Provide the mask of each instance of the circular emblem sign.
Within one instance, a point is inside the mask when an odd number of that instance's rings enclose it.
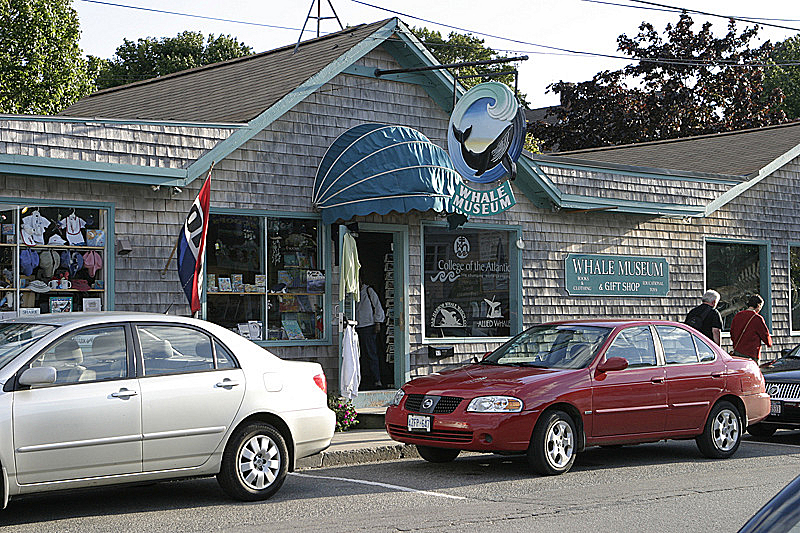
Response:
[[[515,163],[519,158],[523,148],[525,133],[525,119],[523,110],[509,87],[499,82],[487,82],[475,86],[462,96],[453,110],[448,129],[448,151],[455,168],[465,179],[480,183],[488,183],[498,180],[507,173],[515,175]]]
[[[461,235],[455,239],[453,246],[454,252],[459,259],[465,259],[469,255],[470,249],[470,245],[469,241],[465,236]]]

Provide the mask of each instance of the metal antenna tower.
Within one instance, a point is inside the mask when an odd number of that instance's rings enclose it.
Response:
[[[297,51],[304,32],[309,19],[316,19],[317,23],[317,29],[316,36],[320,37],[320,25],[322,20],[335,19],[339,23],[340,29],[344,30],[344,28],[333,6],[331,0],[326,0],[334,16],[322,16],[321,9],[322,0],[312,0],[310,8],[304,23],[293,53]],[[317,6],[317,13],[315,17],[312,13],[315,3]]]

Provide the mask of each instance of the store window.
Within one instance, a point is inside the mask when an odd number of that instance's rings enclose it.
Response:
[[[102,311],[107,309],[106,276],[108,256],[106,252],[108,214],[106,209],[80,207],[36,205],[0,205],[0,319],[23,315],[78,311]]]
[[[218,214],[212,214],[209,219],[207,258],[207,319],[230,329],[252,340],[279,341],[293,343],[324,338],[324,308],[325,274],[321,264],[320,237],[320,225],[316,219]]]
[[[800,245],[795,245],[789,247],[790,275],[790,310],[791,330],[796,331],[800,330]]]
[[[516,272],[520,265],[511,263],[509,245],[516,233],[500,229],[465,229],[451,232],[445,227],[426,226],[423,233],[424,243],[424,329],[426,338],[467,337],[507,337],[516,333],[516,288],[512,293],[511,286],[512,272]]]
[[[730,325],[736,313],[746,308],[747,299],[754,294],[759,294],[769,302],[769,282],[762,274],[762,269],[767,261],[767,249],[764,245],[721,242],[706,242],[706,287],[720,293],[721,297],[717,308],[723,318],[723,331],[730,331]],[[760,313],[768,320],[768,305]]]

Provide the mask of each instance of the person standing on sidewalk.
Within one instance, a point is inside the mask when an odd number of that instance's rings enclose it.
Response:
[[[721,315],[716,309],[720,299],[720,295],[717,291],[711,290],[707,290],[703,295],[701,299],[702,303],[698,306],[689,311],[684,321],[684,323],[693,327],[719,346],[721,345],[721,331],[723,326]]]
[[[383,387],[381,380],[380,363],[377,352],[377,326],[385,321],[385,313],[376,292],[362,281],[360,285],[360,297],[357,307],[356,317],[357,323],[356,330],[358,335],[361,354],[366,364],[361,366],[362,374],[361,382],[368,386],[373,386],[376,390]]]
[[[761,346],[762,341],[768,347],[772,347],[772,339],[763,317],[759,313],[763,305],[764,301],[760,295],[755,294],[749,297],[747,302],[748,308],[737,313],[733,319],[730,332],[733,343],[733,355],[753,359],[757,364],[760,362]]]

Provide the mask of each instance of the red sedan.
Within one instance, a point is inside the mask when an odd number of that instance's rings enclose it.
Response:
[[[588,446],[651,442],[671,438],[695,438],[702,455],[714,458],[729,458],[738,449],[743,429],[769,415],[770,401],[761,372],[752,360],[732,357],[686,325],[664,321],[624,321],[598,320],[551,323],[532,327],[504,344],[479,362],[410,381],[396,395],[386,413],[386,427],[392,439],[416,445],[422,458],[435,463],[454,460],[461,450],[504,453],[525,453],[533,469],[548,476],[569,471],[578,453]]]

